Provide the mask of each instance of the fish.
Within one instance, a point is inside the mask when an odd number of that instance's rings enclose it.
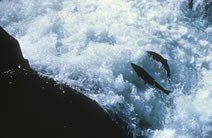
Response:
[[[133,68],[137,75],[143,79],[144,80],[144,84],[149,84],[154,87],[160,90],[166,94],[168,95],[173,91],[165,89],[159,84],[158,85],[158,81],[157,83],[154,78],[147,73],[147,71],[146,71],[141,67],[133,63],[131,63],[132,68]]]
[[[164,58],[159,54],[155,52],[151,51],[147,51],[148,55],[155,60],[161,63],[164,69],[166,70],[167,77],[170,81],[171,76],[170,75],[170,69],[168,64],[168,60]]]

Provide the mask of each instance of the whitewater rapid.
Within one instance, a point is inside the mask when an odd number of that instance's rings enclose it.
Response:
[[[0,25],[19,40],[24,57],[28,59],[31,66],[41,74],[55,79],[60,83],[64,83],[80,91],[91,98],[95,100],[106,110],[118,115],[126,120],[129,124],[129,129],[133,132],[134,137],[143,135],[147,137],[160,138],[188,138],[201,137],[208,138],[212,137],[212,43],[212,18],[210,14],[205,15],[204,0],[194,0],[194,4],[193,9],[188,9],[188,0],[79,0],[75,0],[71,1],[67,0],[2,0],[0,3]],[[148,85],[145,85],[142,79],[138,77],[130,65],[131,63],[135,63],[147,70],[162,86],[173,91],[171,95],[166,95]],[[146,51],[151,50],[161,54],[164,58],[168,59],[171,72],[171,83],[167,80],[165,71],[161,65],[147,56]]]

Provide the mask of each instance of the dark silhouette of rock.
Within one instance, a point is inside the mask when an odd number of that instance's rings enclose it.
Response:
[[[11,68],[15,68],[22,67],[28,69],[30,69],[29,65],[28,60],[24,59],[24,58],[21,51],[18,41],[15,39],[5,31],[4,30],[1,26],[0,28],[0,43],[1,41],[0,50],[1,54],[0,55],[0,63],[1,61],[0,67],[0,71],[3,71]]]
[[[14,138],[18,137],[27,138],[96,138],[124,138],[131,137],[126,129],[124,129],[125,124],[117,123],[111,119],[110,115],[106,112],[94,101],[65,85],[58,84],[52,79],[41,76],[35,71],[31,69],[27,61],[23,56],[17,40],[12,37],[2,28],[0,28],[0,76],[1,110],[1,127],[4,134],[4,138]]]
[[[210,23],[208,24],[211,25],[212,19],[212,1],[210,0],[202,0],[202,2],[198,1],[190,0],[188,0],[188,8],[193,11],[193,16],[196,17],[200,17],[204,19],[208,19],[206,20]]]
[[[212,22],[212,1],[209,1],[209,0],[204,3],[206,3],[204,8],[205,10],[205,15],[204,15],[208,20],[211,24]]]
[[[191,9],[193,9],[193,0],[189,0],[188,7]]]

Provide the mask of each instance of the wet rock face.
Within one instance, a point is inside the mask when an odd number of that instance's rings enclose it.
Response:
[[[206,0],[198,1],[192,0],[188,0],[188,8],[193,11],[194,16],[193,14],[193,16],[197,17],[201,17],[205,19],[211,23],[212,21],[212,0]]]
[[[208,17],[208,22],[209,20],[211,24],[212,22],[212,0],[210,0],[210,1],[206,3],[205,8],[205,12],[206,10],[205,15],[207,19]]]
[[[0,64],[0,71],[3,71],[11,68],[15,68],[22,67],[27,69],[31,68],[29,66],[28,60],[24,59],[24,58],[21,51],[18,41],[10,35],[1,27],[0,28]]]
[[[58,84],[52,79],[38,75],[38,73],[30,69],[28,62],[24,58],[22,54],[17,40],[16,40],[1,28],[0,29],[0,87],[1,97],[0,99],[2,108],[1,113],[2,116],[0,120],[6,138],[16,137],[41,138],[93,138],[125,138],[129,137],[128,132],[123,129],[123,124],[118,124],[111,120],[110,115],[103,110],[96,102],[88,98],[82,94],[64,85]]]

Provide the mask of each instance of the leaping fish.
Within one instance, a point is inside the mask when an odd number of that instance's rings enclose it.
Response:
[[[167,94],[167,95],[171,93],[172,91],[164,89],[163,87],[156,82],[154,78],[149,75],[143,68],[133,63],[131,63],[132,68],[134,69],[138,76],[142,78],[144,80],[145,84],[147,83],[153,86],[154,87],[155,87],[162,91],[166,94]]]
[[[162,65],[166,71],[166,73],[169,80],[170,78],[170,70],[167,59],[163,58],[162,56],[155,52],[151,51],[147,51],[148,55],[154,59],[159,62],[161,62]]]

